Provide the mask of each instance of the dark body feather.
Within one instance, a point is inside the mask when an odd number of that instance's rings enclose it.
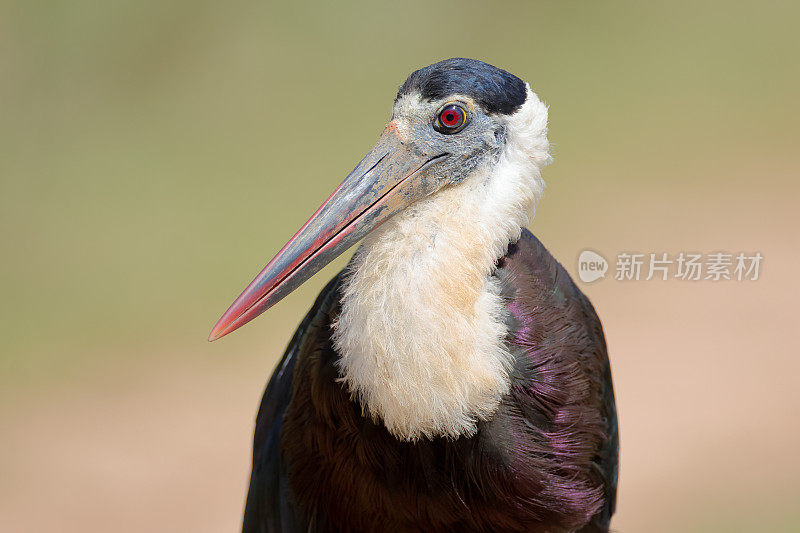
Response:
[[[381,425],[364,416],[338,378],[336,353],[331,342],[331,325],[339,311],[341,273],[326,286],[296,333],[267,388],[257,420],[251,482],[244,519],[244,532],[289,531],[607,531],[616,496],[618,446],[617,423],[610,369],[601,325],[590,303],[564,270],[533,235],[524,230],[521,238],[498,263],[495,274],[502,282],[508,310],[509,346],[516,360],[511,389],[490,421],[481,422],[474,437],[400,442]]]

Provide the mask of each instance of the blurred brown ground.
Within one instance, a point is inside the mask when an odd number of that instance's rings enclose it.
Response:
[[[280,7],[253,2],[60,2],[0,4],[0,277],[5,301],[0,312],[0,528],[4,531],[230,531],[238,529],[247,484],[253,421],[264,382],[314,295],[347,258],[342,258],[277,307],[237,334],[209,346],[204,339],[217,316],[367,150],[387,118],[393,92],[412,69],[454,54],[484,59],[524,77],[550,106],[555,162],[545,173],[548,190],[531,228],[574,275],[579,251],[590,247],[612,260],[618,252],[756,252],[765,256],[758,282],[603,281],[581,286],[593,301],[605,326],[617,391],[622,440],[620,491],[614,528],[620,532],[793,531],[800,529],[800,386],[796,333],[798,195],[800,123],[800,66],[795,26],[800,8],[788,3],[703,3],[571,5],[552,2],[429,5]],[[454,35],[440,26],[445,19],[461,30]]]

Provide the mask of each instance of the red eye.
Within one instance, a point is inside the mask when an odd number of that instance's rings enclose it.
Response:
[[[466,120],[466,113],[462,107],[454,104],[450,104],[441,109],[437,117],[435,128],[438,132],[447,134],[459,132],[464,127]]]

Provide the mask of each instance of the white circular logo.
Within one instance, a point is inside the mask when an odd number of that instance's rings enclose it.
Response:
[[[608,269],[608,263],[605,258],[597,253],[590,250],[585,250],[580,253],[578,260],[578,273],[580,280],[586,283],[590,283],[604,277]]]

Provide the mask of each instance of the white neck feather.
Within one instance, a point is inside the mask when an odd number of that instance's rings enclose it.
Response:
[[[498,162],[482,166],[457,185],[447,187],[401,212],[368,235],[354,256],[344,282],[341,313],[335,326],[334,343],[340,355],[340,376],[369,415],[383,421],[388,430],[399,439],[414,440],[422,437],[474,435],[478,421],[490,418],[508,389],[511,358],[504,341],[507,332],[498,282],[491,276],[496,261],[519,236],[544,189],[539,169],[549,162],[546,107],[529,88],[527,100],[517,112],[506,119],[506,144]]]

